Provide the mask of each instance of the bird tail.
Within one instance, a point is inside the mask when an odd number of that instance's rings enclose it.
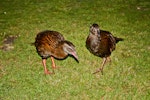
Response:
[[[124,39],[123,38],[119,38],[115,37],[116,43],[120,42],[118,41],[123,41]]]

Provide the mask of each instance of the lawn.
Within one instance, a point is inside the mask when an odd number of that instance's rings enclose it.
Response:
[[[3,46],[3,40],[8,36],[12,35],[17,37],[13,43],[14,49],[8,51],[0,50],[0,100],[149,100],[150,98],[150,34],[150,0],[127,0],[129,1],[121,0],[58,0],[4,0],[0,4],[0,46]],[[43,65],[42,67],[41,59],[36,52],[35,47],[30,45],[31,43],[35,41],[35,37],[37,33],[44,30],[53,30],[58,31],[63,34],[65,38],[73,43],[76,47],[77,53],[79,57],[79,63],[77,63],[71,56],[64,60],[55,60],[56,64],[60,68],[55,70],[55,75],[44,75]],[[89,33],[89,26],[94,23],[99,24],[101,29],[110,31],[115,36],[124,38],[124,42],[119,42],[116,49],[111,56],[112,60],[111,64],[107,64],[104,69],[104,76],[100,73],[93,75],[92,73],[100,66],[102,59],[93,55],[86,49],[85,44],[86,39]],[[49,70],[52,71],[50,59],[47,59],[47,65]]]

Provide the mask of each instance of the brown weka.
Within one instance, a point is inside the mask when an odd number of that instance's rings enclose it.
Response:
[[[73,56],[78,63],[78,57],[76,52],[75,47],[70,41],[65,40],[62,34],[58,32],[54,31],[47,30],[39,33],[38,33],[35,39],[35,43],[34,44],[36,48],[38,54],[41,56],[45,74],[53,74],[50,72],[49,72],[46,66],[46,62],[47,58],[49,58],[50,56],[52,63],[53,72],[54,74],[54,68],[55,70],[56,66],[54,62],[54,58],[59,59],[64,59],[69,55]]]
[[[110,56],[113,50],[115,50],[116,46],[116,42],[117,44],[118,42],[123,40],[122,38],[118,38],[113,36],[110,32],[102,30],[101,31],[98,25],[99,24],[93,24],[90,28],[90,33],[87,38],[86,41],[86,46],[89,51],[96,56],[103,58],[103,61],[99,69],[96,70],[93,74],[97,73],[101,71],[102,75],[103,74],[103,70],[104,66],[107,61],[111,61]]]

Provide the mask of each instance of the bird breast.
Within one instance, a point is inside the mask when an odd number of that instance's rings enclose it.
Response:
[[[86,47],[87,47],[89,51],[93,53],[98,52],[98,49],[100,45],[100,38],[94,35],[90,34],[87,39],[86,43]]]

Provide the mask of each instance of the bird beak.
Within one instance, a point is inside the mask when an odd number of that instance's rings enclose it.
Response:
[[[79,64],[79,62],[78,57],[76,52],[72,52],[72,55]]]

